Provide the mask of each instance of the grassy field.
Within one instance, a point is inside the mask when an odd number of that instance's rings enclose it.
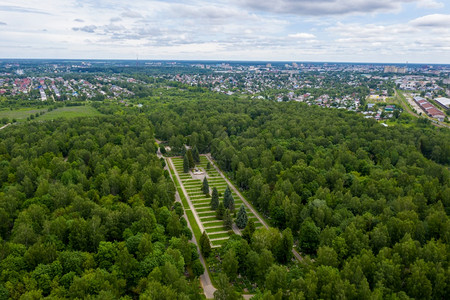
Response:
[[[38,118],[40,120],[51,120],[56,119],[61,117],[65,118],[88,117],[97,116],[101,115],[101,113],[91,106],[74,106],[70,107],[65,107],[59,108],[50,112],[48,112]]]
[[[7,117],[10,123],[12,119],[16,119],[19,122],[26,121],[27,117],[28,117],[33,114],[34,115],[41,112],[46,112],[48,108],[20,108],[22,109],[9,110],[3,109],[5,110],[0,110],[0,119],[3,118]]]
[[[44,114],[37,117],[33,120],[45,121],[46,120],[51,120],[59,118],[68,118],[96,116],[101,115],[101,113],[91,106],[71,106],[67,107],[62,107],[48,112],[48,107],[42,108],[23,108],[12,110],[0,110],[0,119],[6,117],[10,122],[15,118],[17,122],[23,122],[27,120],[27,118],[38,113],[44,112]]]

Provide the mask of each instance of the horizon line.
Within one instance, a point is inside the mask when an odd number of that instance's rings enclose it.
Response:
[[[450,65],[450,63],[437,63],[415,62],[364,62],[360,61],[356,62],[344,61],[315,61],[287,60],[237,60],[215,59],[143,59],[119,58],[0,58],[0,61],[5,60],[56,60],[65,61],[63,60],[72,61],[130,61],[135,62],[137,61],[142,62],[146,61],[169,62],[231,62],[236,63],[251,62],[258,63],[316,63],[347,64],[372,64],[403,65]]]

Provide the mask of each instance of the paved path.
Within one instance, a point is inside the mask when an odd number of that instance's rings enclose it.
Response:
[[[214,299],[214,293],[216,290],[213,285],[210,278],[206,265],[204,258],[200,251],[199,246],[194,234],[193,234],[193,238],[189,241],[196,245],[199,258],[205,270],[203,274],[199,277],[201,285],[204,291],[205,297],[208,299]],[[184,218],[186,219],[188,227],[191,231],[193,233],[193,230],[188,218],[184,208]],[[175,192],[175,197],[176,201],[182,203],[181,198],[179,194],[177,188]],[[168,168],[168,160],[162,155],[158,148],[158,157],[163,158],[166,163],[166,168]],[[175,183],[171,173],[169,169],[170,176],[175,185]],[[171,165],[175,171],[171,159],[170,161]],[[177,175],[179,174],[176,171],[173,172]],[[181,184],[179,177],[177,177],[177,178]]]
[[[11,123],[7,123],[7,124],[1,127],[0,126],[0,130],[1,130],[9,126],[10,124],[11,126]]]
[[[260,217],[259,213],[250,205],[238,190],[228,179],[216,165],[213,161],[211,155],[209,153],[205,155],[211,164],[232,189],[239,197],[243,202],[253,213],[258,219],[265,228],[269,228],[269,227],[262,217]],[[303,259],[299,253],[294,249],[292,249],[292,252],[295,257],[298,261],[302,261]]]
[[[184,195],[185,196],[190,208],[199,227],[201,232],[203,233],[205,230],[198,215],[197,214],[195,209],[185,188],[180,177],[179,176],[178,172],[175,167],[173,163],[171,158],[168,158],[167,160],[172,168],[179,183]]]

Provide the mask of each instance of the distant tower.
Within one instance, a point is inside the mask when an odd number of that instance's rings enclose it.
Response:
[[[138,67],[138,54],[136,54],[136,67]]]

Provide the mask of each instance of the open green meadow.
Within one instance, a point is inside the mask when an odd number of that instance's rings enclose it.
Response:
[[[69,106],[65,107],[57,108],[49,112],[48,107],[40,108],[23,108],[11,110],[0,110],[0,119],[7,118],[11,123],[14,118],[18,122],[22,122],[26,121],[31,115],[35,116],[33,120],[41,121],[52,120],[59,118],[64,118],[87,117],[102,115],[96,109],[89,105],[84,106]],[[36,113],[38,115],[36,118]]]

